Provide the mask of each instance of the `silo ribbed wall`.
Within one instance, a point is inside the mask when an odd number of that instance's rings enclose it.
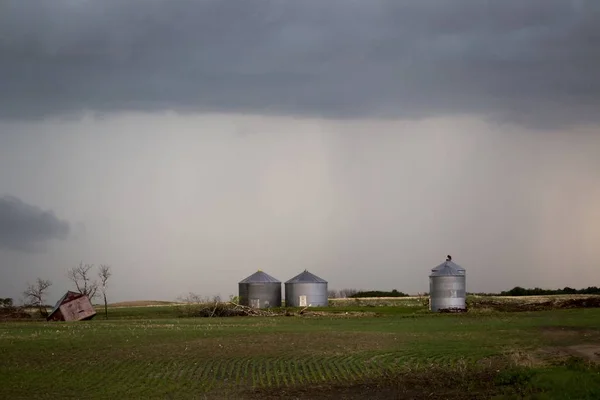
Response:
[[[434,276],[430,277],[430,307],[431,311],[438,311],[442,309],[456,308],[459,309],[466,309],[466,275],[460,276]]]
[[[299,307],[306,306],[319,307],[328,306],[328,288],[327,283],[308,282],[304,283],[285,283],[285,303],[286,307]]]
[[[258,308],[264,308],[281,307],[282,302],[281,289],[281,283],[256,283],[239,283],[239,300],[241,305]]]

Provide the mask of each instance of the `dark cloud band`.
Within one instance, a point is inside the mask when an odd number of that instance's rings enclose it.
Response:
[[[200,112],[240,112],[346,118],[375,117],[423,117],[444,114],[470,114],[539,127],[599,121],[600,96],[600,3],[596,0],[510,0],[502,1],[456,0],[450,2],[381,0],[350,2],[346,0],[287,2],[256,1],[108,0],[102,2],[57,0],[52,2],[5,0],[0,13],[0,118],[27,119],[92,110],[102,112],[170,110]]]
[[[15,197],[9,196],[0,197],[0,249],[9,249],[28,252],[34,251],[45,242],[54,239],[65,240],[69,232],[69,224],[65,221],[59,219],[50,211],[45,211],[35,206],[27,204]]]

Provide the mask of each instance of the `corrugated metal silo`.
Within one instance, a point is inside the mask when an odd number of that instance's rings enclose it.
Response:
[[[281,282],[275,278],[260,270],[239,282],[239,300],[241,305],[249,306],[255,308],[262,308],[281,307],[281,302],[282,298],[281,293]]]
[[[285,283],[285,305],[292,307],[307,307],[328,306],[328,282],[306,270]]]
[[[430,277],[430,310],[435,312],[446,309],[466,309],[466,270],[452,261],[452,257],[448,256],[447,260],[443,263],[432,269]]]

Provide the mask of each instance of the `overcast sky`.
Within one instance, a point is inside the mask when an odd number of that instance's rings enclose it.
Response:
[[[0,0],[0,297],[16,297],[38,276],[54,281],[49,300],[53,303],[69,286],[64,272],[80,262],[113,265],[109,300],[172,299],[191,291],[207,296],[236,294],[238,281],[260,268],[284,282],[306,268],[330,282],[330,288],[395,289],[412,293],[428,290],[428,272],[449,254],[468,271],[468,291],[500,291],[514,286],[573,287],[600,285],[600,1],[583,0],[321,1],[62,0],[46,1]]]

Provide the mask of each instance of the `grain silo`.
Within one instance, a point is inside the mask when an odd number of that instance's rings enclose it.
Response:
[[[239,301],[241,305],[249,306],[255,308],[262,308],[281,307],[281,282],[273,277],[260,270],[239,282]]]
[[[306,270],[285,283],[285,305],[291,307],[305,307],[328,306],[328,283],[324,280]]]
[[[447,309],[454,310],[466,310],[466,270],[452,261],[450,254],[445,262],[432,269],[430,277],[430,311],[438,311]]]

